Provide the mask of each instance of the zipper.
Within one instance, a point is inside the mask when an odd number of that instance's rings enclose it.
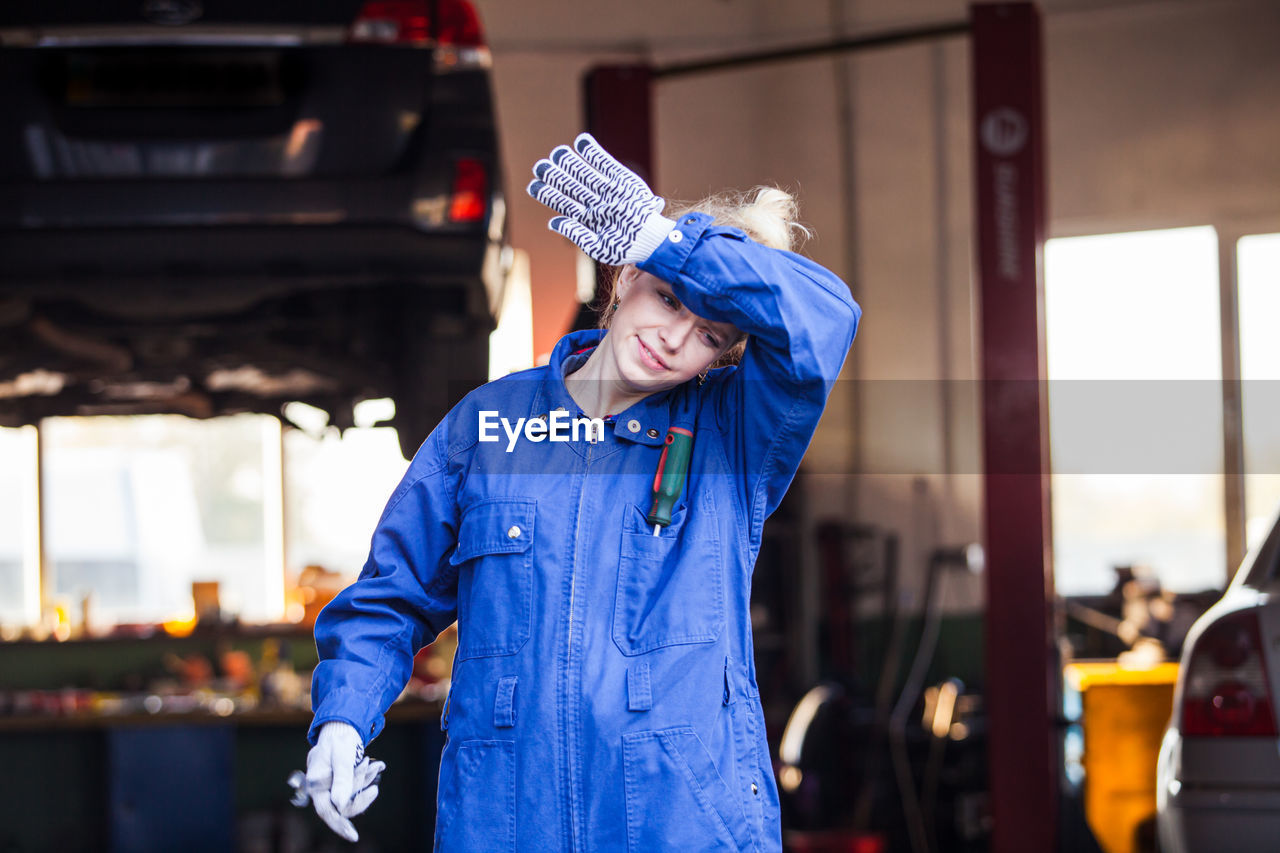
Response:
[[[589,443],[585,459],[582,486],[580,490],[575,525],[573,552],[570,568],[570,581],[571,585],[568,620],[568,637],[566,657],[566,709],[570,710],[566,736],[569,746],[567,760],[568,792],[571,850],[577,851],[579,847],[578,806],[576,795],[576,780],[575,765],[577,752],[576,723],[576,680],[573,664],[574,611],[576,598],[576,569],[580,547],[581,522],[589,472],[595,441]]]

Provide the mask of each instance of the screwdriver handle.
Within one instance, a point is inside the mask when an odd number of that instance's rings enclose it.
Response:
[[[686,481],[692,450],[693,434],[689,429],[673,426],[668,429],[665,443],[654,479],[652,505],[646,519],[650,525],[668,526],[671,522],[673,509]]]

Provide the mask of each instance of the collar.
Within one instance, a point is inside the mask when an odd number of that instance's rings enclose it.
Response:
[[[547,416],[551,411],[562,409],[576,415],[582,413],[568,392],[564,382],[565,373],[581,366],[589,355],[578,351],[596,346],[605,338],[606,330],[595,329],[571,332],[560,339],[552,352],[545,377],[534,397],[530,417]],[[615,436],[633,442],[656,446],[664,443],[671,416],[674,389],[649,395],[622,412],[606,419],[606,425],[611,424]]]

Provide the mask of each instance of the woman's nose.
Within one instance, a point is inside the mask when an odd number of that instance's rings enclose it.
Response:
[[[681,349],[693,328],[692,318],[672,321],[659,330],[659,336],[665,347],[675,353]]]

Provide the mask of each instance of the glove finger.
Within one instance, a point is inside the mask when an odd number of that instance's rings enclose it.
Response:
[[[611,183],[651,195],[652,191],[644,180],[613,157],[590,134],[583,132],[575,138],[574,149],[592,169],[604,175]]]
[[[599,199],[607,199],[615,197],[625,190],[623,186],[610,180],[608,176],[603,174],[594,168],[584,159],[567,147],[562,156],[553,159],[555,166]]]
[[[556,217],[549,224],[550,228],[570,240],[588,256],[601,263],[608,265],[619,265],[623,259],[620,250],[611,248],[600,236],[590,229],[575,221],[564,217]]]
[[[354,774],[356,765],[339,760],[334,765],[331,786],[329,790],[329,798],[338,811],[343,810],[351,800],[355,792],[355,783]]]
[[[574,178],[567,172],[545,160],[538,162],[541,168],[535,167],[537,178],[575,200],[588,207],[598,204],[600,200],[599,195]]]
[[[558,233],[586,251],[588,246],[595,246],[599,241],[598,235],[577,221],[568,217],[561,216],[552,218],[549,223],[549,228]]]
[[[323,788],[326,792],[330,788],[332,781],[332,771],[328,751],[316,746],[310,750],[307,756],[305,778],[308,792]]]
[[[567,145],[558,145],[549,153],[548,158],[553,164],[558,165],[563,157],[573,154],[573,150]]]
[[[342,838],[351,841],[360,841],[360,833],[357,833],[355,825],[345,817],[339,814],[331,802],[325,808],[321,808],[318,799],[316,805],[316,813],[325,824]]]
[[[355,769],[354,788],[357,792],[377,783],[386,766],[384,762],[367,758]]]
[[[361,790],[353,799],[351,803],[341,814],[346,818],[352,818],[364,813],[376,798],[379,792],[379,787],[376,785],[372,785]]]
[[[550,185],[540,180],[534,180],[527,187],[527,193],[540,203],[563,215],[577,219],[585,219],[588,215],[588,211],[584,206]]]
[[[358,834],[353,824],[336,809],[331,801],[325,794],[321,793],[313,799],[316,813],[332,831],[348,841],[353,842],[358,841]]]
[[[533,173],[536,178],[550,183],[573,197],[577,197],[576,193],[568,191],[559,181],[554,181],[548,178],[549,173],[559,171],[568,179],[567,174],[548,158],[539,159],[534,165]],[[566,155],[575,156],[567,146],[561,146]],[[595,195],[578,183],[581,188],[581,192]]]

